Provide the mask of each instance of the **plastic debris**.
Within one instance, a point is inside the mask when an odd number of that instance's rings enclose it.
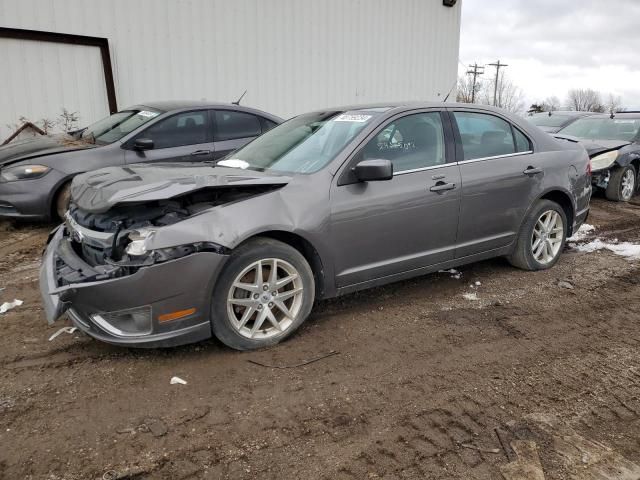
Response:
[[[66,326],[68,327],[63,327],[61,328],[52,335],[49,339],[50,342],[63,333],[73,334],[77,329],[77,327],[72,327]]]
[[[463,274],[459,271],[453,268],[446,270],[439,270],[438,273],[447,273],[451,274],[451,278],[458,279],[460,279],[462,275]]]
[[[179,377],[175,376],[171,378],[170,383],[171,385],[178,384],[186,385],[187,383],[187,382]]]
[[[15,299],[11,302],[6,302],[1,305],[0,306],[0,314],[6,313],[7,311],[12,309],[23,304],[22,300]]]
[[[477,293],[473,292],[474,293],[467,293],[463,294],[463,296],[466,300],[473,301],[479,300]]]
[[[480,281],[476,281],[475,284],[475,286],[481,286],[481,282]]]

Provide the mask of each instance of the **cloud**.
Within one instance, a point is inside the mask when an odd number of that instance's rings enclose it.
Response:
[[[477,62],[483,64],[493,63],[497,58],[510,65],[506,69],[507,75],[524,90],[527,100],[531,102],[553,95],[564,98],[570,88],[591,88],[601,91],[605,97],[610,93],[622,96],[625,104],[640,105],[640,30],[637,23],[640,16],[640,0],[462,0],[462,24],[460,58],[463,64]],[[487,67],[485,79],[494,74],[493,67]]]

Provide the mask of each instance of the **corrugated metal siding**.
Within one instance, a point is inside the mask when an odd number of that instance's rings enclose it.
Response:
[[[64,107],[71,112],[81,112],[80,125],[102,117],[109,111],[104,83],[103,69],[99,49],[95,47],[56,44],[47,42],[30,41],[0,38],[0,62],[9,68],[3,68],[3,86],[0,95],[0,140],[8,137],[11,131],[6,124],[15,124],[22,115],[36,123],[43,119],[56,120]]]
[[[286,117],[311,109],[340,104],[392,100],[432,100],[444,97],[455,82],[458,57],[461,1],[455,8],[444,7],[441,0],[129,0],[0,0],[0,26],[106,37],[110,43],[119,107],[147,100],[180,99],[235,100],[246,88],[248,92],[243,103]],[[9,93],[3,88],[0,95],[21,98],[28,94],[26,85],[14,85]],[[0,49],[0,63],[15,68],[35,69],[39,66],[16,66],[14,62],[31,62],[26,59],[8,59]],[[56,67],[54,58],[48,82],[56,82],[56,69],[72,67],[84,72],[82,63]],[[6,123],[4,109],[0,122]],[[94,114],[81,111],[84,117]],[[38,58],[50,57],[44,52]]]

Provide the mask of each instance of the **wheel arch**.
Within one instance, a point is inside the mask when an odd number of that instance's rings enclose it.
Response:
[[[326,294],[326,273],[322,259],[318,251],[311,242],[302,236],[292,232],[281,230],[268,230],[253,235],[242,241],[240,245],[256,238],[268,238],[277,240],[290,246],[302,254],[309,264],[314,275],[315,287],[315,297],[318,299],[324,298]]]
[[[536,202],[540,200],[550,200],[560,205],[563,209],[567,218],[567,237],[570,237],[573,233],[573,227],[575,215],[575,207],[570,195],[564,191],[559,189],[555,189],[544,193],[536,201]],[[529,209],[533,208],[534,203]]]
[[[66,176],[59,180],[56,184],[51,190],[48,200],[49,218],[55,219],[57,215],[56,208],[56,202],[57,198],[61,191],[64,186],[71,182],[78,173],[74,173]]]

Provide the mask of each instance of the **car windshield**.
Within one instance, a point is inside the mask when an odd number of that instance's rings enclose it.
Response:
[[[579,119],[561,130],[558,133],[577,137],[590,139],[613,140],[631,141],[635,140],[638,135],[640,128],[640,118],[628,118],[591,117]]]
[[[217,165],[264,171],[272,171],[292,173],[312,173],[322,168],[335,158],[352,139],[375,117],[381,114],[383,109],[365,110],[341,112],[334,111],[305,114],[294,118],[269,131],[249,144],[218,163]]]
[[[559,127],[572,118],[572,117],[568,115],[554,114],[549,115],[549,113],[538,113],[540,114],[535,114],[528,118],[529,121],[535,125],[541,127]]]
[[[111,115],[92,124],[82,131],[81,139],[99,144],[108,144],[119,140],[136,129],[161,114],[161,112],[150,110],[125,110]]]

